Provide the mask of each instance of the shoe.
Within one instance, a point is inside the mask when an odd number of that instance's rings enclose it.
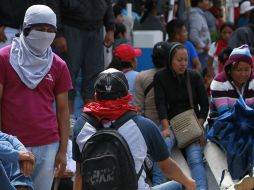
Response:
[[[254,187],[254,177],[249,177],[251,176],[247,175],[243,178],[236,184],[235,184],[234,188],[235,186],[235,190],[252,190]]]

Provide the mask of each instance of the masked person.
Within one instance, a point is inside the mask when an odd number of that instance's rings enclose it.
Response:
[[[36,163],[34,171],[31,176],[36,190],[50,190],[52,184],[55,166],[62,172],[66,166],[66,153],[69,131],[68,92],[72,87],[70,75],[66,65],[60,58],[53,53],[50,46],[55,37],[56,31],[56,15],[50,8],[44,5],[35,5],[28,8],[25,14],[22,31],[19,37],[15,38],[11,46],[8,46],[0,50],[0,104],[1,108],[0,117],[0,129],[4,132],[17,136],[20,141],[24,144],[26,148],[34,154],[36,159]],[[56,103],[56,114],[53,108],[54,99]]]

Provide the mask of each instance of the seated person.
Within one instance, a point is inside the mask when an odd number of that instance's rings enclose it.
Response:
[[[185,190],[196,190],[195,182],[184,174],[176,163],[169,157],[169,153],[167,147],[156,126],[152,121],[139,115],[135,115],[120,126],[117,130],[120,135],[125,139],[132,154],[131,154],[134,161],[136,178],[138,182],[138,186],[137,190],[160,190],[164,189],[173,190],[178,190],[182,189],[181,184],[184,186]],[[128,81],[123,73],[115,69],[107,69],[99,74],[95,83],[95,102],[87,104],[84,108],[85,113],[94,117],[101,121],[100,125],[103,129],[108,127],[118,121],[129,113],[130,111],[135,112],[137,109],[129,104],[132,99],[129,93]],[[126,171],[116,169],[107,163],[106,161],[107,167],[106,169],[104,160],[100,160],[96,157],[97,165],[93,164],[93,166],[89,165],[89,161],[86,162],[82,159],[85,155],[82,150],[90,147],[90,143],[85,144],[95,136],[91,137],[96,131],[96,126],[84,117],[80,117],[75,124],[73,134],[73,158],[77,164],[74,186],[74,190],[81,190],[87,185],[99,187],[102,187],[97,189],[105,190],[104,185],[115,185],[120,183],[115,181],[116,175],[116,170],[122,174],[119,180],[126,181],[130,176],[122,176]],[[176,181],[170,181],[160,185],[150,188],[148,184],[145,181],[146,175],[143,169],[141,168],[148,153],[158,164],[167,177]],[[104,144],[106,149],[108,150],[109,139],[98,145],[102,148]],[[87,172],[83,168],[88,168],[90,175],[87,174],[85,180],[83,172]],[[99,154],[99,158],[106,158],[106,156]],[[114,189],[126,189],[126,187],[118,187]],[[90,170],[96,166],[96,170],[92,170]],[[91,162],[95,158],[90,158]],[[130,164],[128,167],[132,167]]]
[[[131,95],[135,94],[134,93],[134,83],[137,76],[139,72],[135,71],[137,64],[138,63],[136,58],[142,55],[141,49],[136,48],[135,50],[131,45],[127,44],[121,44],[114,49],[113,53],[113,57],[111,62],[108,67],[109,68],[113,68],[122,71],[125,75],[128,81],[129,86]]]
[[[137,108],[138,115],[139,114],[150,119],[158,126],[160,125],[160,122],[154,99],[154,86],[153,79],[156,72],[160,70],[166,66],[167,62],[168,53],[170,50],[170,46],[168,42],[160,42],[156,43],[153,49],[152,56],[153,63],[155,67],[151,69],[140,72],[137,76],[134,85],[134,103]],[[167,181],[168,180],[160,170],[158,165],[156,163],[153,165],[152,176],[152,184],[154,185],[158,185]],[[168,147],[169,152],[171,152],[172,146],[171,144],[170,146],[170,141],[167,136],[164,139]]]
[[[116,23],[115,27],[114,36],[113,50],[118,46],[121,44],[130,44],[130,42],[127,38],[127,31],[125,25],[121,23]]]
[[[168,36],[168,42],[177,42],[181,43],[187,48],[188,54],[188,66],[186,66],[190,69],[193,69],[199,72],[201,72],[201,64],[199,60],[197,51],[191,41],[188,41],[188,30],[185,24],[187,24],[182,20],[178,19],[174,19],[167,23],[167,24],[166,28]]]
[[[177,115],[192,108],[192,106],[198,119],[200,126],[203,126],[208,114],[209,106],[209,102],[203,81],[198,72],[187,68],[188,60],[188,52],[184,45],[178,42],[171,42],[169,53],[167,60],[166,68],[163,69],[157,72],[154,77],[154,85],[155,103],[159,116],[160,121],[162,128],[161,135],[164,137],[169,137],[171,147],[177,142],[169,121]],[[191,176],[195,179],[197,186],[197,190],[207,190],[207,182],[204,163],[203,160],[203,148],[205,144],[205,139],[203,134],[198,140],[189,144],[182,149],[185,153],[187,162],[191,172]],[[188,80],[191,88],[191,94],[189,94],[188,86],[186,83]]]
[[[220,116],[226,112],[230,113],[232,112],[231,108],[233,108],[237,100],[242,97],[246,105],[253,108],[254,102],[254,98],[253,94],[254,88],[254,77],[252,72],[253,68],[252,57],[248,45],[243,45],[237,48],[234,48],[224,66],[224,71],[218,74],[212,82],[211,85],[211,96],[212,94],[210,111],[212,114],[212,116]],[[227,139],[221,138],[217,139],[217,143],[220,144],[227,153],[227,159],[229,162],[229,151],[231,152],[237,144],[242,143],[244,147],[248,141],[254,138],[254,136],[250,134],[247,140],[240,142],[236,139],[240,136],[237,133],[233,141],[230,137],[231,134],[238,130],[240,126],[234,127],[229,131],[227,128],[221,129],[215,129],[215,122],[213,122],[211,130],[216,130],[216,134],[222,137],[227,133]],[[254,189],[254,177],[248,177],[240,183],[236,184],[236,189],[242,189],[239,187],[250,187],[246,189]],[[231,147],[227,146],[226,147],[222,144],[222,140],[223,142],[227,141],[227,145],[231,143]],[[237,175],[244,177],[245,172],[240,173],[238,170]],[[213,139],[214,135],[210,135],[212,131],[209,131],[208,136],[211,139]],[[235,174],[231,173],[232,178],[236,179]],[[229,172],[232,165],[233,168],[234,165],[229,163]],[[242,165],[239,161],[236,165]],[[253,147],[252,150],[249,154],[253,154]],[[240,122],[240,118],[236,119]],[[247,123],[244,124],[247,125]]]
[[[22,143],[15,137],[2,132],[0,132],[0,185],[1,189],[6,190],[33,190],[33,184],[31,179],[29,176],[32,172],[34,167],[35,159],[35,158],[31,152],[26,150],[26,149]]]

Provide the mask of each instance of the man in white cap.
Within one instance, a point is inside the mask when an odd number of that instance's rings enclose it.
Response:
[[[19,37],[14,39],[12,45],[4,48],[0,50],[0,130],[18,137],[19,139],[26,147],[30,151],[35,155],[36,161],[35,169],[31,176],[34,183],[34,189],[39,190],[50,190],[52,184],[55,166],[61,172],[65,170],[66,164],[66,153],[69,129],[68,92],[72,87],[70,75],[66,65],[58,56],[53,53],[50,46],[55,37],[56,29],[56,15],[49,7],[42,5],[35,5],[28,8],[26,12],[23,24],[23,29]],[[56,112],[54,111],[53,106],[54,99],[56,102]]]

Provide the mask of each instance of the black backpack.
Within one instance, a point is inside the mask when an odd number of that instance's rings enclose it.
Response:
[[[132,154],[126,141],[122,136],[117,130],[125,123],[132,118],[137,115],[134,111],[129,111],[123,116],[117,120],[108,128],[104,128],[100,121],[92,115],[86,113],[82,113],[82,117],[89,123],[96,128],[96,132],[85,144],[82,150],[81,172],[83,183],[83,189],[88,190],[138,190],[138,180],[141,174],[143,169],[143,164],[138,174],[136,173],[134,160]]]

